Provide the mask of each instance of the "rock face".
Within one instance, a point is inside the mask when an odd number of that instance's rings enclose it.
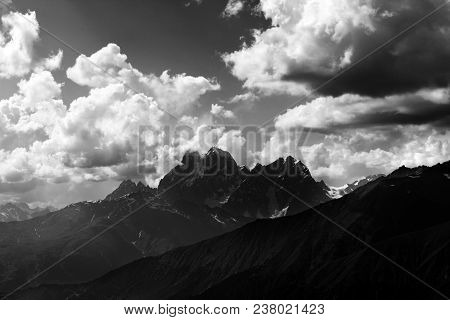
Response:
[[[186,247],[177,249],[158,257],[148,258],[132,263],[90,283],[70,286],[43,286],[21,292],[15,297],[20,298],[62,299],[66,298],[89,299],[260,299],[440,299],[450,295],[449,259],[450,255],[449,237],[450,231],[450,162],[429,168],[425,167],[403,170],[373,181],[342,198],[328,202],[301,214],[273,220],[267,219],[256,221],[230,233]],[[368,243],[383,255],[377,253],[356,238]],[[428,286],[417,280],[411,273],[426,282]]]

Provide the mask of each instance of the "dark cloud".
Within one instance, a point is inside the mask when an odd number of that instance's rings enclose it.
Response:
[[[306,104],[298,106],[277,117],[276,124],[277,128],[287,129],[298,127],[310,128],[322,132],[327,132],[345,129],[366,128],[380,126],[405,125],[417,125],[428,124],[435,127],[448,128],[450,124],[450,106],[449,91],[445,89],[422,89],[412,94],[400,94],[377,98],[352,94],[347,94],[336,97],[327,96],[315,99]]]
[[[31,179],[33,180],[22,182],[8,182],[4,183],[0,182],[0,194],[20,194],[25,193],[34,189],[40,184],[42,184],[42,181],[38,179]]]
[[[79,154],[67,154],[63,162],[66,167],[73,168],[80,168],[87,169],[92,168],[107,167],[114,166],[126,163],[129,161],[127,152],[131,152],[132,150],[131,145],[124,146],[119,144],[112,144],[112,145],[99,149],[94,149],[88,152],[83,152]]]
[[[445,7],[429,18],[399,38],[358,64],[359,61],[409,27],[434,9],[443,2],[428,0],[405,0],[401,1],[376,1],[376,6],[380,12],[391,12],[392,16],[378,21],[375,25],[376,32],[368,33],[356,29],[342,45],[351,43],[353,48],[352,62],[355,66],[343,71],[336,79],[319,89],[319,93],[336,96],[346,93],[354,93],[372,96],[382,96],[399,93],[410,92],[426,87],[445,87],[449,86],[450,66],[450,31],[449,6]],[[313,88],[317,88],[338,74],[325,75],[313,70],[299,70],[294,64],[283,79],[308,84]]]

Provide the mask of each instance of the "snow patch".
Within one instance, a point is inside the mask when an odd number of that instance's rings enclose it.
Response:
[[[221,224],[224,224],[225,226],[225,222],[224,222],[219,219],[217,214],[213,214],[212,216],[214,220]]]
[[[269,218],[274,219],[284,217],[286,216],[289,208],[289,206],[286,207],[286,208],[279,210],[275,210],[275,213]]]

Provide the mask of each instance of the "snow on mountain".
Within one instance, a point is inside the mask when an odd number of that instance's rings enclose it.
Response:
[[[346,184],[342,186],[338,187],[334,187],[330,186],[327,191],[328,192],[328,196],[332,199],[337,199],[342,197],[369,183],[378,179],[385,176],[383,174],[379,174],[377,175],[373,175],[361,178],[357,180],[350,184]]]

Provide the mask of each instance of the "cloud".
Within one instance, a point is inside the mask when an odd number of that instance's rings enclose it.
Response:
[[[286,94],[297,95],[306,94],[365,56],[434,9],[440,2],[432,0],[404,0],[400,1],[374,0],[307,0],[303,1],[291,0],[261,0],[260,8],[265,17],[272,21],[272,27],[266,30],[254,32],[254,41],[249,45],[244,44],[240,50],[223,55],[223,59],[231,69],[234,76],[243,81],[246,88],[258,90],[265,94]],[[400,38],[383,50],[319,90],[320,94],[340,95],[344,93],[352,93],[373,96],[381,96],[418,90],[424,87],[443,87],[447,85],[447,76],[450,70],[447,62],[450,56],[450,45],[447,40],[450,35],[450,21],[447,17],[450,9],[445,7],[426,22],[419,25],[407,35]]]
[[[232,111],[228,110],[227,110],[222,106],[215,104],[214,103],[211,107],[211,114],[216,117],[218,118],[229,119],[233,119],[236,117],[234,113]]]
[[[0,78],[9,78],[19,76],[23,76],[30,72],[33,66],[34,44],[39,38],[39,25],[37,21],[35,12],[30,12],[26,14],[22,14],[17,12],[12,12],[1,17],[1,20],[3,27],[0,33]]]
[[[86,86],[93,88],[101,88],[111,84],[122,83],[137,92],[141,92],[156,99],[160,107],[172,114],[179,116],[188,113],[197,102],[200,97],[210,91],[215,91],[220,89],[220,85],[214,80],[208,79],[204,77],[195,77],[184,74],[170,75],[169,71],[165,71],[159,76],[152,74],[145,75],[138,70],[133,68],[131,64],[127,62],[127,56],[121,52],[120,47],[115,44],[109,44],[89,57],[82,55],[77,58],[75,65],[67,70],[67,77],[79,85]]]
[[[192,4],[199,5],[203,3],[203,0],[189,0],[191,1],[187,1],[185,4],[185,7],[188,7],[192,5]]]
[[[211,146],[219,143],[227,145],[228,138],[221,138],[227,131],[224,127],[210,126],[199,123],[198,118],[186,115],[182,117],[181,123],[194,127],[191,135],[186,137],[169,135],[165,128],[173,128],[167,116],[159,109],[157,100],[142,93],[136,93],[120,83],[113,83],[97,88],[92,88],[87,96],[76,99],[67,108],[60,99],[62,85],[57,83],[49,71],[41,71],[32,74],[28,80],[22,80],[18,85],[19,91],[9,99],[0,101],[1,142],[0,157],[0,183],[5,188],[14,184],[14,190],[26,192],[31,190],[25,186],[35,180],[39,185],[48,184],[77,184],[89,181],[102,182],[113,179],[121,180],[126,178],[145,179],[151,186],[156,186],[160,178],[172,168],[187,150],[207,151]],[[148,134],[143,141],[139,132],[144,127]],[[230,138],[233,146],[237,136],[235,132]],[[144,151],[144,158],[140,157],[141,147]]]
[[[252,103],[260,99],[256,94],[250,91],[242,94],[237,95],[232,98],[228,101],[228,103],[235,104],[243,102],[246,103]]]
[[[432,129],[426,126],[399,126],[388,130],[369,130],[362,129],[350,130],[340,135],[328,135],[322,143],[303,147],[301,151],[303,158],[315,176],[324,178],[336,185],[347,183],[360,177],[378,173],[389,173],[401,166],[414,167],[421,165],[433,165],[437,163],[448,161],[450,157],[450,131]]]
[[[13,5],[12,4],[12,0],[4,0],[2,1],[4,5],[1,5],[0,3],[0,14],[1,14],[5,13],[9,11],[9,6]]]
[[[218,147],[229,152],[238,163],[242,164],[247,161],[247,153],[244,147],[246,140],[242,135],[242,132],[239,130],[231,130],[224,133],[220,138],[217,143],[217,147]]]
[[[450,126],[450,97],[448,89],[423,89],[413,93],[388,96],[381,98],[374,98],[352,94],[345,94],[335,98],[330,96],[317,98],[306,104],[298,106],[277,117],[275,121],[275,127],[286,129],[297,127],[306,127],[316,129],[328,129],[333,130],[345,128],[370,127],[382,125],[409,124],[423,124],[428,123],[437,126]]]
[[[39,63],[35,68],[36,71],[39,71],[40,69],[52,71],[59,69],[61,66],[62,61],[63,57],[63,52],[64,51],[60,50],[55,54],[50,56]]]
[[[56,83],[51,73],[47,71],[40,71],[42,72],[32,74],[28,80],[22,80],[18,83],[19,91],[8,99],[0,100],[0,141],[1,149],[6,150],[12,150],[16,148],[27,147],[35,141],[41,141],[47,139],[57,122],[66,113],[66,108],[60,98],[61,90],[61,85]]]
[[[0,30],[0,78],[4,78],[9,79],[15,77],[22,77],[28,74],[35,69],[46,70],[54,70],[60,67],[62,56],[62,50],[55,55],[42,59],[36,56],[33,48],[39,39],[39,24],[36,18],[36,13],[32,11],[25,14],[17,12],[11,12],[6,14],[1,17],[2,28]]]
[[[244,8],[244,1],[242,0],[229,0],[222,14],[225,17],[230,17],[238,15]]]
[[[386,127],[346,129],[336,133],[327,135],[318,141],[309,139],[308,135],[294,134],[279,129],[275,131],[263,145],[260,151],[254,152],[255,161],[267,164],[275,160],[281,156],[285,157],[291,155],[303,161],[308,167],[316,179],[323,179],[329,184],[339,186],[353,181],[364,176],[381,173],[386,174],[403,165],[410,167],[425,165],[431,166],[437,163],[448,161],[450,157],[450,131],[444,129],[434,128],[427,125],[398,125]]]

